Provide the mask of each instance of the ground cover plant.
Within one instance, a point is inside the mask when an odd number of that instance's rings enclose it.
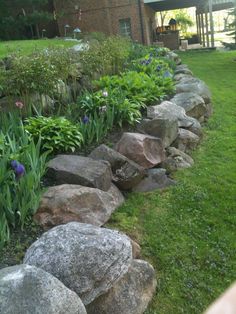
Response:
[[[236,71],[235,53],[223,52],[188,52],[180,54],[183,62],[188,64],[191,70],[208,84],[213,94],[214,114],[204,129],[205,135],[200,148],[192,154],[196,163],[193,168],[178,172],[175,177],[179,184],[163,192],[130,195],[125,205],[114,214],[109,226],[126,232],[141,243],[143,258],[148,259],[156,269],[158,282],[156,295],[146,314],[157,314],[200,313],[234,281],[236,268],[235,257],[236,248],[235,235],[236,218],[235,214],[236,194],[236,160],[235,147],[236,125],[235,121],[236,113],[234,87],[236,83],[235,71]]]

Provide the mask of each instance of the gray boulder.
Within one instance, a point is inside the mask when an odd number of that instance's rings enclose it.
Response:
[[[177,119],[178,121],[178,126],[181,127],[188,129],[191,129],[191,131],[197,134],[201,134],[201,126],[199,122],[194,118],[187,116],[184,108],[178,106],[174,103],[169,101],[163,101],[160,105],[150,106],[147,109],[147,117],[151,119],[161,118],[166,119]]]
[[[208,87],[207,86],[203,81],[197,78],[193,77],[191,78],[186,78],[177,83],[176,88],[176,93],[191,92],[195,93],[202,97],[203,98],[205,103],[207,104],[211,102],[211,94]]]
[[[205,103],[202,97],[197,94],[190,92],[185,92],[183,93],[179,93],[174,96],[170,101],[181,107],[185,109],[186,114],[191,117],[198,119],[202,117],[206,114],[207,110]]]
[[[151,168],[158,164],[165,159],[165,155],[163,143],[162,143],[161,139],[151,136],[138,133],[123,133],[122,137],[116,145],[116,150],[123,155],[132,160],[146,169]]]
[[[57,279],[50,274],[36,267],[27,265],[16,265],[18,266],[8,267],[0,270],[0,313],[5,314],[30,314],[34,313],[41,314],[87,314],[86,309],[77,294],[67,288]]]
[[[111,183],[112,177],[111,169],[109,163],[104,161],[97,161],[90,158],[74,155],[59,155],[48,162],[48,167],[47,176],[58,184],[76,184],[96,188],[106,191],[111,187]]]
[[[171,144],[176,138],[178,134],[178,122],[177,118],[169,116],[169,117],[165,118],[161,117],[160,118],[148,119],[143,119],[139,125],[138,123],[138,131],[144,133],[157,137],[161,139],[165,148],[171,145]]]
[[[194,163],[194,161],[190,156],[185,153],[174,147],[170,147],[166,149],[167,156],[166,160],[161,163],[161,167],[165,168],[169,174],[180,169],[183,169],[192,167]]]
[[[167,187],[175,184],[175,181],[169,178],[168,177],[166,174],[166,170],[161,168],[157,168],[159,169],[149,169],[148,172],[148,177],[143,179],[138,185],[133,188],[133,191],[136,192],[147,192],[156,190],[161,189],[163,189]]]
[[[140,182],[142,178],[146,175],[145,169],[136,163],[122,155],[118,152],[110,148],[103,144],[98,147],[92,151],[89,157],[98,160],[104,160],[109,162],[111,166],[113,177],[112,176],[113,181],[120,189],[125,190],[130,190],[134,186]]]
[[[180,64],[182,65],[178,65],[175,70],[175,75],[181,74],[190,75],[188,76],[193,76],[193,74],[191,70],[190,70],[186,64]]]
[[[37,222],[45,229],[61,224],[65,224],[72,221],[75,221],[92,224],[97,226],[101,226],[107,222],[111,215],[115,210],[118,207],[124,202],[124,198],[120,191],[113,184],[107,192],[95,188],[91,188],[77,185],[70,185],[66,184],[64,185],[50,187],[42,198],[38,209],[34,217]]]
[[[94,302],[87,306],[87,310],[88,314],[141,314],[145,311],[155,292],[156,286],[155,272],[152,266],[148,263],[144,261],[140,260],[133,260],[128,272],[105,294],[96,299]]]
[[[177,54],[172,51],[170,51],[166,54],[166,58],[167,58],[172,61],[177,65],[180,65],[182,61],[181,60],[181,59]]]
[[[179,134],[177,138],[173,143],[173,146],[180,150],[184,152],[188,152],[195,149],[199,143],[200,141],[200,137],[188,130],[179,128]]]
[[[173,77],[173,78],[177,83],[183,81],[181,80],[190,79],[192,78],[192,75],[185,74],[181,73],[177,74],[176,73]]]
[[[41,268],[55,276],[70,289],[78,294],[85,305],[91,303],[94,299],[108,291],[128,270],[132,257],[132,248],[130,240],[127,236],[116,231],[97,227],[92,225],[74,222],[63,225],[57,226],[45,233],[35,242],[30,247],[27,251],[23,262]]]

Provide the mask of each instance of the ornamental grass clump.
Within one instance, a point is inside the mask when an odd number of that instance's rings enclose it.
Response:
[[[41,154],[41,142],[34,144],[25,131],[19,116],[15,115],[4,115],[2,114],[0,118],[0,204],[0,248],[8,239],[9,241],[11,229],[20,226],[23,228],[27,221],[37,210],[42,191],[41,183],[41,179],[45,172],[46,168],[46,163],[47,153]]]

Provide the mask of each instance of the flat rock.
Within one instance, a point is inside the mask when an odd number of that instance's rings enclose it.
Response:
[[[58,225],[74,221],[92,224],[97,226],[101,226],[107,222],[111,215],[115,210],[118,207],[124,202],[124,198],[120,191],[113,184],[107,192],[98,189],[75,185],[64,184],[58,186],[50,187],[43,196],[40,203],[39,208],[34,216],[35,220],[45,229]]]
[[[8,267],[0,270],[0,313],[5,314],[30,314],[34,313],[41,314],[56,314],[60,313],[73,314],[87,314],[86,309],[77,294],[70,290],[57,279],[50,274],[36,267],[27,265],[18,265],[16,266]]]
[[[178,132],[178,119],[170,116],[166,118],[159,117],[161,118],[147,119],[143,119],[138,126],[138,131],[144,133],[157,137],[161,139],[165,148],[171,145],[172,142],[177,138]]]
[[[174,147],[170,147],[166,149],[167,156],[166,160],[161,163],[161,167],[165,168],[169,174],[180,169],[183,169],[192,167],[194,163],[194,161],[190,156],[185,153]]]
[[[186,114],[191,117],[198,119],[202,117],[206,114],[207,110],[204,100],[202,97],[195,93],[189,92],[185,92],[183,93],[179,93],[174,96],[170,101],[181,107],[185,109]]]
[[[181,80],[176,86],[176,93],[191,92],[195,93],[202,97],[203,98],[205,103],[207,104],[211,102],[211,94],[208,87],[207,86],[203,81],[197,78],[193,77],[191,78],[186,78]]]
[[[173,79],[177,82],[181,82],[183,80],[187,79],[191,79],[192,77],[192,75],[188,74],[190,75],[186,74],[180,73],[179,74],[175,74],[173,77]]]
[[[175,70],[175,75],[181,74],[190,75],[188,76],[193,76],[193,74],[191,70],[190,70],[186,64],[180,64],[182,65],[178,65]]]
[[[151,136],[143,134],[137,133],[123,133],[122,137],[116,145],[116,150],[123,155],[132,160],[146,169],[151,168],[157,165],[165,159],[165,155],[163,143],[162,143],[161,139]]]
[[[148,177],[143,179],[137,186],[133,188],[133,191],[136,192],[147,192],[165,188],[175,184],[175,181],[169,178],[166,174],[166,169],[159,168],[157,169],[149,169],[148,172]]]
[[[100,295],[106,292],[127,272],[131,262],[132,256],[132,248],[130,240],[126,235],[122,234],[117,231],[98,227],[92,225],[74,222],[63,225],[57,226],[45,233],[35,242],[31,245],[27,251],[23,262],[41,268],[50,273],[60,280],[66,286],[73,291],[77,293],[85,305],[89,304]]]
[[[110,166],[108,162],[94,160],[90,158],[74,155],[59,155],[48,162],[48,167],[47,176],[59,185],[60,184],[76,184],[96,188],[106,191],[111,187],[112,174]]]
[[[109,162],[111,166],[113,176],[112,177],[113,182],[122,190],[130,190],[134,186],[140,182],[142,178],[146,175],[145,169],[133,161],[127,158],[116,151],[103,144],[98,147],[92,151],[89,157],[96,160],[104,160]]]
[[[88,306],[87,309],[88,314],[141,314],[145,311],[155,292],[156,286],[155,272],[152,266],[148,263],[144,261],[140,260],[133,260],[128,272],[105,294],[101,296]]]
[[[190,131],[180,128],[179,130],[179,134],[176,140],[174,141],[173,146],[180,150],[184,152],[188,152],[195,149],[199,143],[200,139],[199,136],[198,136]]]

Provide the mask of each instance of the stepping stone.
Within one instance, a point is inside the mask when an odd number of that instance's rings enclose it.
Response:
[[[90,158],[74,155],[59,155],[51,160],[48,165],[47,177],[52,180],[57,184],[76,184],[96,188],[106,191],[111,187],[112,174],[110,166],[108,162],[102,161],[97,161]]]

